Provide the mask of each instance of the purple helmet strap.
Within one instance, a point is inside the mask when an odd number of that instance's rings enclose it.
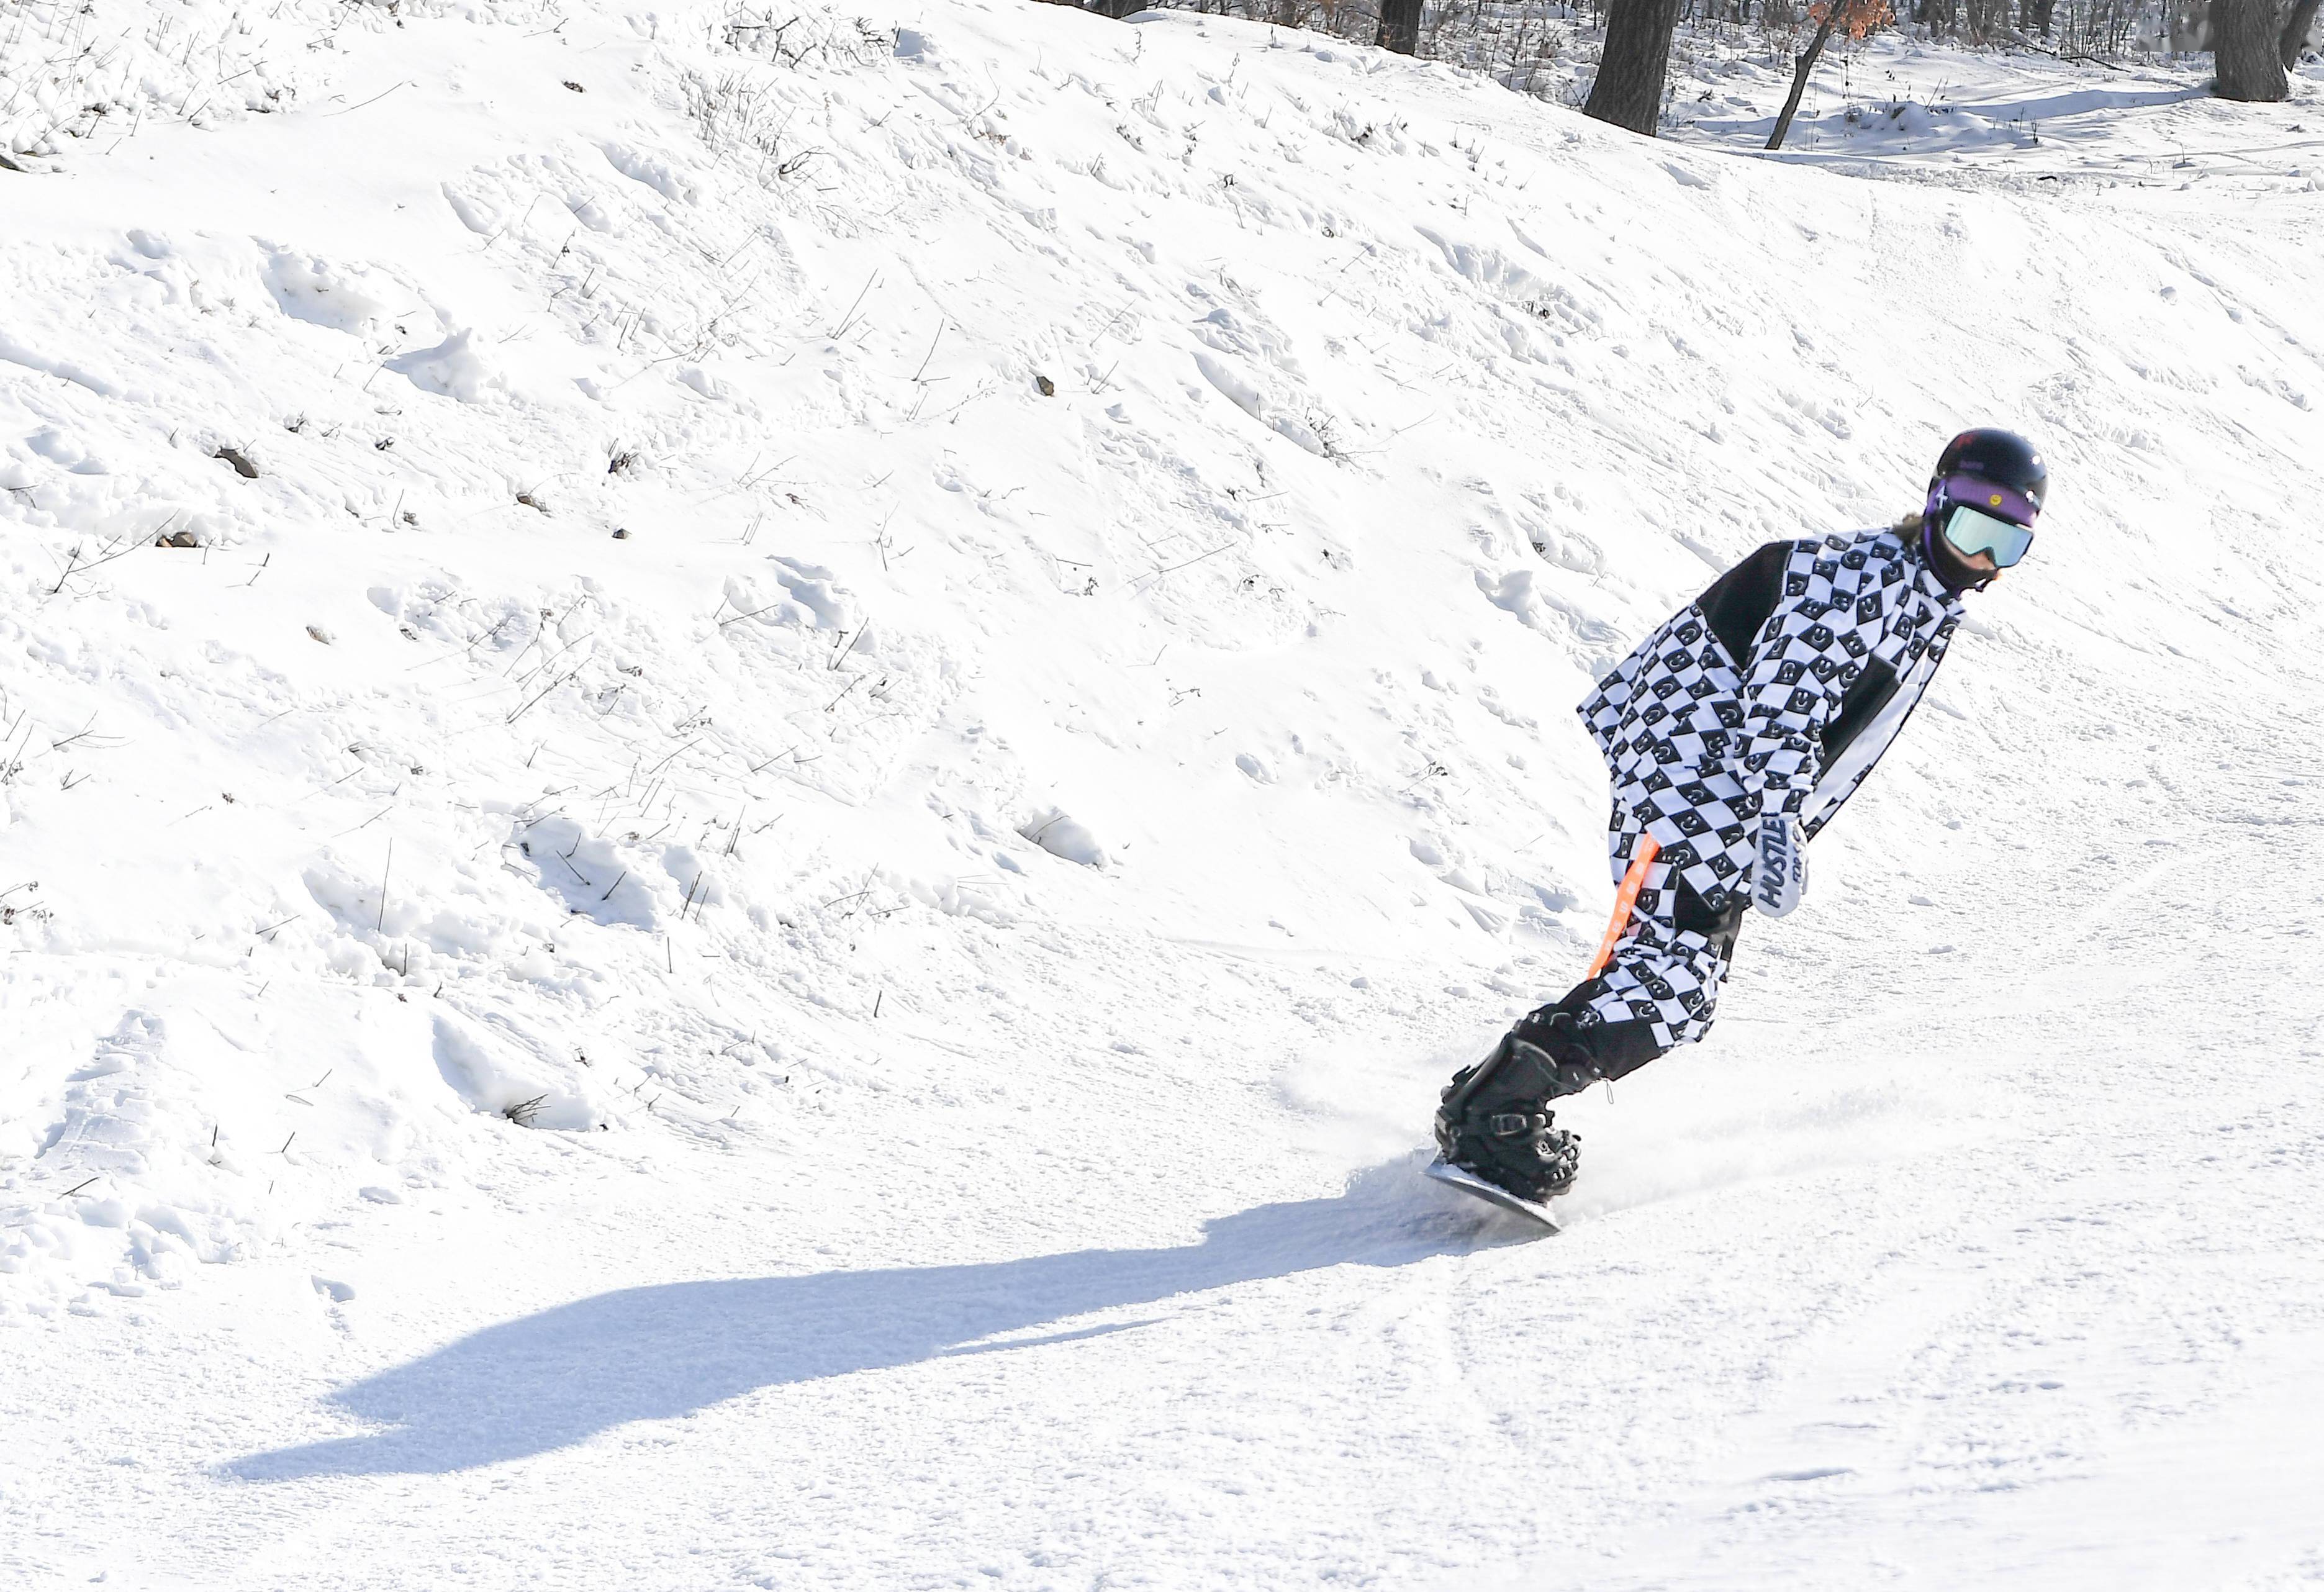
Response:
[[[2038,517],[2038,504],[2015,491],[1966,474],[1947,475],[1932,484],[1924,513],[1932,518],[1946,505],[1967,505],[2022,526],[2032,527]]]

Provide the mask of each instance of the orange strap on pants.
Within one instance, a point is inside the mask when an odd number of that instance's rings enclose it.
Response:
[[[1622,880],[1609,924],[1584,979],[1596,979],[1607,965],[1627,926],[1648,870],[1659,851],[1659,844],[1651,834],[1642,834],[1632,861]]]

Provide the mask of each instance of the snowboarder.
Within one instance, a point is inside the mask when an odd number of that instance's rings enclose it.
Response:
[[[1608,852],[1624,899],[1590,976],[1561,999],[1521,1018],[1485,1061],[1459,1072],[1443,1092],[1434,1132],[1443,1158],[1533,1205],[1570,1190],[1578,1168],[1577,1136],[1554,1127],[1549,1103],[1600,1080],[1619,1078],[1708,1030],[1745,911],[1754,904],[1777,916],[1792,909],[1804,879],[1803,844],[1825,827],[1894,739],[1926,689],[1962,616],[1962,598],[2023,558],[2048,491],[2045,465],[2031,443],[2008,431],[1978,428],[1955,436],[1939,458],[1923,511],[1889,529],[1768,544],[1727,572],[1605,677],[1578,709],[1609,766],[1613,796]]]

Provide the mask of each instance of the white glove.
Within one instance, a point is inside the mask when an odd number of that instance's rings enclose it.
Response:
[[[1806,880],[1805,846],[1796,820],[1786,814],[1773,813],[1762,816],[1757,832],[1757,860],[1752,885],[1752,903],[1761,912],[1778,918],[1793,912],[1804,894]]]

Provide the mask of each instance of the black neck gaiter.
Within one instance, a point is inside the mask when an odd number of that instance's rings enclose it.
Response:
[[[1921,548],[1924,559],[1941,582],[1956,596],[1982,588],[1992,577],[1969,566],[1943,538],[1932,519],[1923,524]]]

